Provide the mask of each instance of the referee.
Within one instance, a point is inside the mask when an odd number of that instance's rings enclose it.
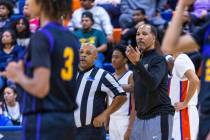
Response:
[[[75,122],[77,127],[76,140],[105,140],[106,136],[105,126],[106,126],[109,117],[111,113],[115,112],[126,100],[125,93],[122,88],[116,80],[107,72],[101,69],[94,66],[94,62],[97,57],[97,51],[95,47],[91,45],[84,45],[80,50],[80,61],[79,72],[77,78],[77,94],[76,101],[78,105],[78,109],[74,113]],[[107,95],[113,99],[112,104],[106,109],[106,99]]]

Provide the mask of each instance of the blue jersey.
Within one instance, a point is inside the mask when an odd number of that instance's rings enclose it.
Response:
[[[23,114],[29,114],[43,112],[70,112],[76,109],[77,106],[75,101],[76,95],[75,89],[76,85],[76,73],[78,66],[78,54],[79,42],[73,34],[61,25],[57,23],[49,23],[34,34],[31,39],[28,52],[25,59],[26,69],[26,73],[29,77],[33,77],[33,70],[39,67],[44,67],[49,69],[51,74],[50,77],[50,90],[48,95],[42,99],[39,99],[26,93],[22,96],[23,100],[22,102]]]

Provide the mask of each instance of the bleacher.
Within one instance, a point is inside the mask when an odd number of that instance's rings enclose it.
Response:
[[[0,140],[21,140],[21,135],[22,127],[20,126],[1,126],[0,129]]]

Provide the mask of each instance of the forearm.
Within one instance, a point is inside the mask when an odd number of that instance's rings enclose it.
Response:
[[[105,52],[107,49],[107,45],[105,44],[102,45],[97,48],[98,53],[99,52]]]
[[[184,100],[184,104],[188,105],[186,104],[188,104],[195,93],[199,86],[199,82],[195,81],[189,81],[189,86],[187,95],[185,99]]]
[[[121,85],[124,91],[127,92],[133,92],[134,91],[134,87],[130,84],[125,84],[127,85]]]
[[[176,9],[175,15],[174,16],[165,34],[164,39],[162,45],[163,50],[168,53],[169,52],[175,47],[179,37],[181,33],[183,21],[183,15],[185,8],[186,7],[182,5],[181,2],[178,2]]]
[[[48,94],[50,86],[50,79],[49,81],[50,74],[49,70],[45,68],[38,68],[37,70],[36,68],[33,74],[33,77],[31,78],[27,76],[23,73],[20,73],[16,81],[16,83],[20,85],[23,89],[33,96],[37,97],[38,98],[44,98]]]
[[[132,105],[131,113],[129,118],[129,122],[127,130],[131,130],[133,128],[133,124],[135,119],[136,114],[135,110],[135,106],[134,97],[135,96],[131,95],[131,107]]]
[[[116,96],[109,107],[107,107],[107,109],[102,113],[104,113],[109,116],[114,112],[118,110],[124,103],[127,99],[127,97],[125,96],[117,96],[117,98]]]

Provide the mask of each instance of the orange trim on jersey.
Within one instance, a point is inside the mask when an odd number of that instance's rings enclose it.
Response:
[[[182,140],[189,140],[191,139],[190,130],[190,124],[189,119],[188,108],[184,109],[180,111],[181,116],[180,114],[181,119],[180,117],[181,121],[181,125],[182,129],[181,128],[182,133],[181,131],[182,135]],[[182,81],[182,85],[181,83],[182,88],[180,89],[182,89],[180,101],[183,102],[186,97],[188,89],[188,81]]]
[[[191,139],[190,130],[190,125],[188,112],[188,108],[185,108],[187,109],[182,109],[184,110],[180,111],[181,115],[180,118],[181,116],[182,130],[181,129],[182,132],[182,140],[190,140]]]

